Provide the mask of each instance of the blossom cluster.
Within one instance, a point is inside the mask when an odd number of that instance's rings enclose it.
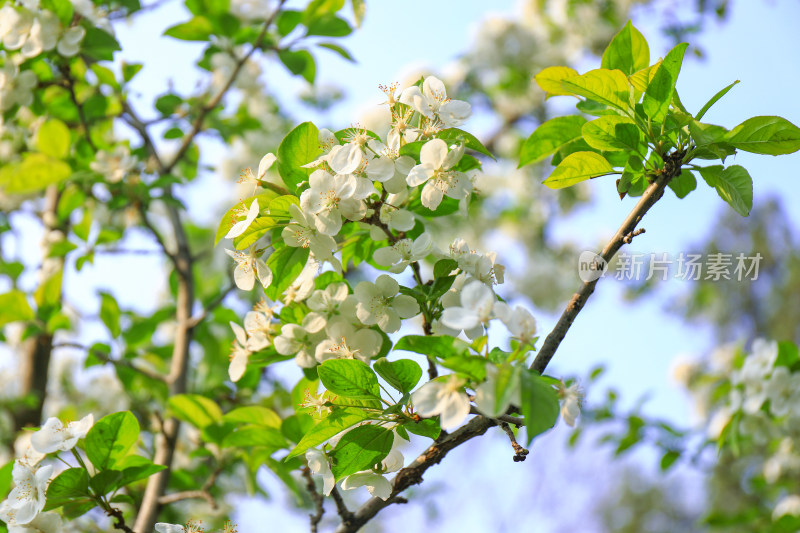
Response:
[[[78,421],[65,425],[57,418],[49,418],[40,430],[30,435],[29,442],[19,451],[12,470],[12,479],[14,487],[5,499],[0,504],[0,519],[7,524],[9,533],[26,533],[38,531],[44,533],[61,533],[62,521],[60,515],[52,511],[42,512],[45,506],[47,487],[52,477],[54,469],[53,465],[40,465],[41,461],[49,454],[72,450],[81,438],[85,437],[95,422],[91,414]]]

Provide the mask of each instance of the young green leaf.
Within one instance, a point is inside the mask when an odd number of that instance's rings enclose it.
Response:
[[[630,100],[630,91],[627,77],[620,70],[596,69],[582,75],[564,79],[561,83],[562,88],[572,94],[579,95],[626,112],[631,109]]]
[[[333,460],[331,470],[337,481],[348,475],[371,468],[382,461],[391,450],[394,438],[393,432],[385,428],[373,425],[364,425],[355,428],[344,434],[331,454]]]
[[[597,153],[583,151],[571,154],[564,159],[544,182],[549,188],[556,189],[565,188],[586,180],[596,177],[609,174],[614,172],[613,168],[605,158]]]
[[[753,204],[753,189],[752,180],[748,172],[743,167],[736,165],[724,168],[720,165],[704,167],[699,170],[701,175],[708,185],[716,189],[720,197],[730,205],[742,216],[748,216]]]
[[[569,78],[578,76],[578,72],[569,67],[561,66],[552,66],[544,69],[537,74],[534,79],[541,89],[547,93],[547,97],[559,95],[571,95],[572,93],[564,90],[561,84],[562,80]]]
[[[95,423],[86,436],[84,446],[87,456],[93,465],[100,470],[112,467],[121,459],[126,456],[131,447],[137,442],[140,430],[138,422],[132,413],[125,411],[108,415],[102,418]]]
[[[49,119],[40,126],[36,133],[35,144],[36,148],[41,152],[49,156],[60,159],[66,157],[69,151],[71,140],[69,129],[63,122],[57,119]]]
[[[61,506],[76,498],[88,496],[89,478],[87,471],[82,468],[70,468],[63,471],[50,482],[46,492],[47,500],[45,510],[51,510]]]
[[[496,159],[482,143],[473,135],[467,132],[457,128],[449,128],[440,131],[437,136],[439,138],[446,141],[450,144],[459,142],[464,143],[465,147],[487,156],[493,159]]]
[[[604,52],[601,61],[601,67],[605,69],[618,69],[629,75],[647,67],[650,61],[649,46],[642,34],[628,21],[624,28],[616,34]]]
[[[647,88],[642,104],[645,112],[652,121],[658,123],[663,122],[672,99],[675,86],[682,64],[683,59],[688,43],[680,43],[668,52]]]
[[[14,290],[0,295],[0,327],[12,322],[30,320],[34,318],[34,313],[30,306],[24,293],[18,290]]]
[[[533,438],[554,426],[558,418],[559,412],[559,405],[557,392],[553,386],[548,383],[534,371],[524,371],[521,375],[521,407],[525,422],[527,437],[527,445],[530,445]]]
[[[582,128],[582,136],[590,146],[596,149],[606,151],[637,151],[642,140],[642,134],[634,121],[628,117],[610,115],[601,117],[590,122],[585,123]]]
[[[319,145],[319,132],[316,126],[310,122],[304,122],[296,127],[286,135],[279,146],[277,156],[277,169],[284,182],[292,192],[297,192],[298,185],[302,182],[307,180],[313,169],[302,168],[302,166],[315,160],[321,152]]]
[[[400,338],[394,348],[396,350],[403,350],[438,358],[444,358],[455,355],[465,354],[469,352],[469,345],[465,342],[459,339],[447,336],[429,336],[410,335]]]
[[[380,391],[376,375],[371,368],[360,360],[352,359],[330,359],[321,364],[318,368],[319,377],[323,385],[331,392],[348,398],[369,400],[380,399]]]
[[[581,128],[587,121],[582,116],[576,115],[557,117],[543,123],[530,135],[521,148],[519,168],[523,166],[541,161],[564,145],[581,137]]]
[[[695,117],[696,120],[701,120],[702,118],[709,109],[731,89],[741,81],[737,80],[735,81],[718,92],[702,107]]]
[[[687,170],[683,170],[680,175],[672,179],[668,184],[678,198],[682,199],[688,195],[692,191],[696,189],[697,183],[696,179],[691,171]]]
[[[783,118],[776,116],[758,116],[748,119],[731,130],[727,137],[727,141],[736,148],[753,153],[768,155],[781,155],[795,152],[800,149],[800,128]]]
[[[403,393],[409,393],[418,383],[423,373],[421,367],[414,361],[410,359],[402,359],[390,362],[385,358],[380,358],[373,364],[375,372],[394,388]]]
[[[266,296],[274,301],[279,300],[284,291],[295,281],[307,263],[310,249],[297,247],[283,246],[271,254],[266,262],[267,265],[273,273],[273,280],[271,284],[265,291]]]
[[[286,460],[304,453],[308,449],[323,443],[343,431],[367,419],[368,415],[366,411],[362,409],[354,407],[336,408],[328,417],[327,417],[313,425],[286,457]]]
[[[201,395],[195,394],[182,394],[171,397],[168,402],[169,407],[175,417],[200,429],[214,423],[221,422],[223,418],[221,410],[217,404],[211,399]]]

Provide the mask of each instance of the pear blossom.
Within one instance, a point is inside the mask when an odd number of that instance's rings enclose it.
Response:
[[[31,436],[31,445],[37,452],[45,454],[52,453],[58,451],[66,451],[72,449],[80,439],[84,438],[93,425],[94,421],[94,415],[90,414],[79,421],[67,423],[66,428],[58,418],[49,418],[41,428],[41,429]]]
[[[301,326],[294,324],[284,324],[281,329],[281,334],[274,339],[273,344],[277,352],[283,355],[290,355],[295,354],[295,362],[302,368],[310,368],[316,366],[317,362],[314,355],[317,344],[325,337],[324,333],[310,333]]]
[[[334,146],[338,146],[339,142],[334,133],[325,128],[319,130],[318,138],[320,148],[323,153],[315,160],[307,164],[301,165],[304,168],[316,168],[321,167],[328,162],[329,155]]]
[[[466,381],[454,374],[450,374],[447,378],[438,378],[427,383],[411,395],[412,403],[417,414],[424,417],[440,416],[441,429],[450,430],[460,425],[468,415],[470,410],[469,397],[462,391]]]
[[[243,375],[246,369],[249,357],[253,352],[248,346],[248,341],[246,333],[244,329],[234,322],[230,322],[230,326],[234,332],[235,339],[232,345],[232,350],[230,355],[229,374],[229,378],[234,382],[238,381]]]
[[[580,405],[583,395],[582,391],[578,385],[574,383],[568,387],[562,382],[559,389],[558,393],[562,403],[561,404],[560,415],[567,425],[574,427],[578,416],[580,415]]]
[[[324,340],[317,345],[315,352],[315,359],[321,363],[327,359],[340,358],[357,359],[368,364],[373,356],[377,355],[381,348],[383,340],[379,333],[371,329],[357,329],[348,322],[337,321],[328,328],[328,339]]]
[[[477,280],[472,280],[464,286],[460,296],[462,306],[445,308],[442,313],[441,322],[448,327],[459,330],[468,330],[478,326],[487,324],[492,315],[493,308],[496,301],[496,296],[485,284]]]
[[[11,108],[15,105],[24,106],[30,106],[33,102],[33,88],[38,84],[38,79],[36,75],[33,71],[29,70],[20,71],[16,64],[10,61],[6,61],[4,65],[0,68],[0,111],[5,111]]]
[[[406,295],[398,295],[399,285],[393,278],[385,274],[378,277],[375,282],[363,281],[356,286],[354,292],[358,302],[356,310],[358,319],[365,325],[377,324],[386,333],[394,332],[400,329],[401,319],[411,318],[420,312],[419,305],[413,297]]]
[[[234,216],[236,218],[245,217],[241,220],[235,222],[227,233],[224,238],[228,239],[232,239],[243,234],[246,230],[258,216],[260,208],[257,198],[254,198],[249,208],[246,211],[243,206],[235,211]]]
[[[32,58],[38,56],[44,51],[52,50],[56,46],[58,38],[59,22],[57,17],[53,14],[49,12],[41,12],[34,17],[28,34],[23,45],[20,49],[20,54],[26,58]]]
[[[440,139],[433,139],[424,144],[420,152],[421,164],[414,166],[410,171],[406,179],[409,186],[414,187],[425,184],[421,194],[421,203],[428,208],[434,211],[440,204],[445,195],[456,199],[465,198],[473,188],[471,182],[463,172],[451,170],[460,160],[464,152],[464,146],[460,145],[455,149],[448,151],[447,143]]]
[[[293,302],[301,302],[308,298],[314,289],[315,285],[315,276],[319,269],[319,263],[312,252],[306,264],[301,272],[295,280],[284,292],[281,300],[284,305],[288,305]]]
[[[432,239],[428,233],[423,233],[413,241],[410,239],[401,239],[394,244],[388,247],[381,248],[375,251],[373,257],[376,263],[383,266],[390,266],[390,272],[399,273],[406,269],[410,263],[420,261],[426,257],[431,253],[433,245]]]
[[[379,215],[380,221],[394,231],[409,231],[415,226],[416,222],[414,216],[410,211],[400,208],[408,199],[408,189],[404,183],[402,189],[397,193],[389,195],[381,207]]]
[[[245,316],[244,323],[244,329],[247,335],[247,347],[253,351],[259,351],[269,346],[272,340],[275,327],[271,321],[273,314],[273,308],[270,307],[262,300],[253,311],[249,311]]]
[[[135,157],[131,156],[128,146],[123,144],[118,144],[112,152],[102,150],[97,153],[94,160],[90,164],[91,169],[103,175],[108,182],[113,183],[119,183],[129,173],[133,170],[138,161]]]
[[[14,442],[14,449],[16,460],[25,465],[30,467],[34,467],[46,457],[46,454],[38,452],[32,445],[31,438],[34,434],[30,432],[21,432]]]
[[[446,89],[442,81],[433,76],[429,76],[423,81],[422,90],[416,86],[407,87],[401,94],[400,102],[408,105],[421,114],[430,119],[439,121],[446,127],[455,127],[464,123],[471,116],[471,104],[458,100],[452,100],[447,97]]]
[[[260,256],[253,245],[245,252],[237,250],[224,250],[228,255],[233,258],[236,263],[234,271],[234,280],[237,287],[242,290],[248,291],[253,289],[256,277],[265,289],[271,284],[273,277],[272,272]]]
[[[511,389],[505,402],[498,404],[497,400],[498,386],[497,384],[499,369],[496,365],[490,364],[486,364],[486,380],[475,389],[475,403],[478,409],[484,414],[490,417],[496,417],[505,413],[510,404],[521,405],[521,385],[518,373],[513,374],[512,381],[503,385]]]
[[[343,216],[351,220],[360,220],[367,213],[363,202],[353,197],[357,188],[357,181],[353,175],[340,175],[334,176],[323,170],[316,170],[309,177],[309,188],[302,192],[300,199],[300,205],[303,210],[307,210],[317,216],[314,221],[318,230],[322,233],[328,235],[336,235],[341,229]]]
[[[267,153],[260,161],[257,174],[254,174],[250,168],[245,169],[242,173],[239,182],[250,183],[254,183],[256,187],[265,179],[267,171],[270,169],[277,159],[277,157],[272,153]]]
[[[320,450],[313,448],[309,448],[305,454],[309,469],[315,474],[322,476],[323,482],[323,493],[325,496],[329,496],[335,484],[335,478],[331,471],[328,459],[325,453]]]
[[[800,405],[800,373],[791,373],[785,366],[781,366],[774,369],[769,379],[765,384],[766,395],[770,402],[770,410],[773,415],[777,417],[782,417],[788,415]]]
[[[33,14],[29,11],[25,10],[18,10],[6,3],[0,11],[0,41],[5,49],[10,50],[17,50],[23,47],[29,35],[34,22]]]
[[[380,498],[385,501],[390,497],[393,489],[391,484],[384,476],[384,474],[395,472],[401,469],[404,464],[404,458],[400,450],[392,449],[388,455],[381,463],[379,471],[369,470],[355,473],[348,476],[343,479],[341,485],[342,490],[350,490],[362,486],[366,486],[370,494]]]
[[[364,155],[360,147],[354,143],[348,143],[346,144],[333,146],[328,156],[327,161],[331,168],[336,174],[343,175],[347,175],[355,173],[357,169],[361,166]]]
[[[49,465],[36,469],[15,461],[12,471],[12,479],[15,486],[10,492],[5,500],[0,505],[0,519],[10,525],[24,525],[30,523],[44,508],[46,501],[46,489],[53,471],[53,466]]]
[[[346,283],[334,283],[322,290],[317,290],[307,299],[307,304],[311,311],[305,317],[302,325],[307,331],[315,333],[325,328],[333,321],[338,319],[348,322],[356,321],[356,298],[350,294]]]
[[[290,204],[289,211],[292,217],[292,223],[286,226],[282,231],[282,237],[288,246],[297,247],[309,248],[315,257],[325,260],[331,257],[333,252],[336,248],[336,243],[332,236],[323,233],[317,229],[318,225],[316,216],[312,214],[304,212],[300,207],[295,204]]]
[[[59,54],[65,57],[71,57],[77,54],[80,50],[80,44],[85,36],[85,29],[80,26],[73,26],[66,30],[57,43],[57,50]]]
[[[537,329],[536,321],[529,311],[521,306],[517,306],[512,310],[510,306],[504,302],[497,302],[494,307],[494,313],[506,326],[513,337],[524,343],[531,343],[535,337]]]
[[[9,525],[8,533],[62,533],[63,529],[63,524],[61,516],[57,513],[49,511],[47,512],[39,513],[32,521],[26,524]]]

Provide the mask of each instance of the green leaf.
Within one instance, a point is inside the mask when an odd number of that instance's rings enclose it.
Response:
[[[522,367],[518,365],[515,366],[507,363],[498,366],[498,371],[492,382],[494,386],[494,390],[486,390],[494,400],[491,412],[483,413],[488,416],[495,417],[505,413],[511,402],[515,392],[520,390],[520,378]],[[481,386],[486,388],[486,385]]]
[[[434,439],[438,438],[441,432],[440,422],[438,420],[430,419],[422,419],[418,421],[409,421],[404,423],[402,427],[414,434]]]
[[[89,477],[87,471],[82,468],[70,468],[63,471],[51,481],[47,489],[46,495],[47,499],[45,509],[43,510],[51,510],[61,506],[70,501],[79,498],[85,497],[89,495]]]
[[[352,359],[329,359],[322,363],[318,368],[319,379],[328,390],[335,394],[354,399],[371,400],[380,399],[380,392],[377,378],[373,370],[360,360]]]
[[[477,382],[483,381],[486,376],[486,367],[488,360],[482,356],[470,355],[455,355],[440,360],[439,363],[446,368],[466,375],[471,379]]]
[[[324,42],[326,43],[318,43],[318,46],[328,49],[335,52],[344,59],[351,62],[355,63],[356,61],[349,51],[343,47],[335,43]]]
[[[266,191],[255,196],[239,202],[230,208],[223,216],[218,227],[215,237],[215,246],[222,240],[238,219],[237,214],[243,209],[246,211],[252,203],[253,199],[257,200],[262,210],[274,199],[279,195],[272,191]]]
[[[681,68],[684,55],[688,44],[680,43],[668,52],[652,79],[647,88],[642,104],[645,112],[651,121],[659,123],[663,122],[672,99],[676,82]]]
[[[213,32],[213,26],[210,20],[204,16],[196,16],[187,22],[178,24],[167,29],[163,34],[180,40],[191,41],[207,41]]]
[[[309,21],[307,25],[307,36],[345,37],[352,33],[352,29],[347,21],[333,14],[327,14]]]
[[[122,64],[122,71],[123,81],[127,82],[131,81],[136,74],[143,68],[143,64],[139,63],[127,63],[123,61]]]
[[[683,170],[680,175],[672,179],[668,184],[678,198],[682,199],[688,195],[692,191],[696,189],[697,183],[696,179],[691,171],[687,170]]]
[[[61,290],[63,275],[63,270],[59,270],[51,275],[34,291],[34,299],[40,311],[45,308],[52,307],[59,307],[61,299]]]
[[[300,75],[312,85],[316,74],[316,67],[314,59],[308,50],[297,50],[295,51],[283,49],[278,53],[279,59],[293,75]]]
[[[119,487],[119,483],[122,478],[122,472],[115,469],[110,469],[108,470],[103,470],[95,474],[90,480],[89,484],[93,491],[97,494],[105,495]]]
[[[237,250],[242,250],[247,248],[256,242],[265,235],[279,223],[274,218],[267,216],[260,216],[251,222],[251,223],[243,233],[237,237],[233,239],[234,247]]]
[[[776,359],[775,366],[784,366],[791,369],[800,363],[800,351],[796,345],[790,341],[782,341],[778,343],[778,355]]]
[[[17,321],[25,321],[33,319],[35,315],[32,309],[28,303],[26,295],[22,291],[16,290],[11,291],[0,295],[0,327],[4,326],[9,323]]]
[[[699,121],[711,107],[737,84],[741,81],[737,80],[735,81],[718,92],[704,105],[694,118]]]
[[[355,428],[344,434],[331,454],[333,460],[331,470],[337,481],[344,477],[362,470],[370,469],[381,462],[391,450],[394,438],[393,432],[385,428],[373,425],[364,425]]]
[[[81,52],[86,55],[94,59],[112,61],[114,52],[121,50],[120,45],[112,35],[94,26],[84,26],[86,33],[81,43]]]
[[[265,291],[266,296],[273,301],[278,301],[284,292],[297,278],[305,266],[309,255],[309,249],[305,248],[296,248],[288,246],[284,246],[270,255],[266,262],[273,274],[273,280],[271,284]]]
[[[596,119],[583,125],[582,130],[582,135],[586,142],[593,148],[604,151],[637,151],[642,140],[642,134],[634,121],[628,117],[608,115]]]
[[[336,435],[358,423],[368,419],[368,415],[366,411],[362,409],[354,407],[347,407],[343,408],[336,408],[331,414],[314,425],[308,431],[300,440],[295,448],[290,451],[285,460],[287,460],[303,453],[308,449],[323,443]]]
[[[116,462],[115,467],[122,472],[122,476],[119,482],[119,486],[122,487],[134,482],[150,476],[167,468],[165,465],[158,465],[143,457],[136,455],[129,455]]]
[[[437,136],[439,138],[446,141],[448,144],[457,143],[463,143],[465,147],[487,156],[495,160],[497,160],[486,147],[473,135],[467,132],[457,128],[449,128],[440,131]]]
[[[429,336],[409,335],[399,339],[394,348],[396,350],[403,350],[421,354],[430,357],[442,358],[469,353],[469,345],[465,342],[459,339],[448,336]]]
[[[724,168],[720,165],[699,168],[699,172],[708,185],[716,189],[720,197],[730,205],[742,216],[748,216],[753,204],[753,192],[752,179],[746,169],[738,165],[731,166]]]
[[[536,436],[553,427],[558,419],[559,409],[558,394],[554,387],[534,371],[525,370],[521,375],[521,407],[525,422],[528,446]]]
[[[256,425],[280,429],[282,422],[280,417],[274,410],[260,406],[245,406],[233,410],[227,413],[223,416],[223,420],[230,422]]]
[[[352,4],[353,16],[356,23],[356,26],[360,28],[364,18],[366,10],[366,5],[364,0],[352,0]]]
[[[575,94],[624,111],[629,111],[631,107],[630,102],[630,90],[627,78],[623,72],[618,70],[596,69],[581,75],[572,77],[562,80],[561,85],[563,89],[571,94]]]
[[[552,66],[544,69],[537,74],[534,79],[541,89],[547,93],[547,97],[559,95],[570,95],[573,93],[563,90],[561,82],[566,79],[578,76],[578,72],[570,67],[560,66]]]
[[[10,491],[13,478],[12,470],[13,472],[14,461],[10,461],[3,465],[0,469],[0,498],[4,499]]]
[[[191,424],[200,429],[214,423],[221,422],[223,418],[222,412],[217,404],[211,399],[201,395],[193,394],[182,394],[173,396],[169,398],[168,405],[173,415],[177,418]]]
[[[183,100],[182,98],[175,94],[165,94],[156,99],[155,106],[156,108],[162,115],[167,116],[172,115],[178,107],[182,104]]]
[[[34,193],[44,189],[49,185],[56,184],[68,178],[72,173],[71,167],[66,163],[43,153],[36,153],[28,152],[23,155],[22,161],[3,165],[0,169],[0,188],[8,193],[23,194]]]
[[[455,259],[444,258],[446,259],[441,259],[436,262],[433,270],[435,279],[442,278],[450,275],[452,271],[458,268],[458,263]]]
[[[554,118],[543,123],[530,135],[521,148],[519,168],[528,164],[536,163],[546,158],[567,143],[581,138],[583,125],[587,122],[584,117],[577,115],[572,115]]]
[[[417,384],[422,376],[423,372],[419,364],[412,360],[408,359],[402,359],[391,362],[384,357],[377,360],[373,365],[375,372],[394,388],[403,393],[409,393]]]
[[[286,36],[296,28],[302,19],[302,14],[300,11],[287,9],[281,11],[277,18],[275,23],[279,33],[282,36]]]
[[[680,458],[681,454],[679,451],[669,450],[664,453],[660,462],[660,467],[662,471],[666,471],[673,466],[676,461]]]
[[[129,410],[108,415],[102,418],[95,423],[86,436],[84,447],[88,458],[96,468],[101,470],[112,467],[127,454],[130,449],[138,440],[140,428],[135,416]]]
[[[282,434],[279,428],[249,425],[240,428],[226,436],[222,442],[223,447],[239,447],[262,446],[278,449],[286,447],[287,443]]]
[[[61,159],[68,155],[71,141],[70,132],[66,125],[61,121],[57,119],[49,119],[40,126],[36,134],[35,146],[41,152],[46,155]]]
[[[748,119],[731,130],[727,137],[727,141],[735,147],[748,152],[767,155],[779,155],[792,153],[800,149],[800,128],[782,117],[774,116],[758,116]]]
[[[42,7],[49,11],[55,12],[62,24],[69,26],[72,20],[74,11],[72,4],[69,0],[42,0]]]
[[[628,21],[622,30],[616,34],[604,52],[601,61],[601,67],[605,69],[619,69],[628,76],[648,66],[650,61],[649,46],[642,34]]]
[[[544,182],[549,188],[556,189],[568,187],[591,178],[613,173],[614,171],[609,162],[602,156],[596,153],[592,152],[581,151],[568,155],[554,170],[551,174]]]
[[[282,141],[278,149],[278,171],[284,182],[293,192],[297,192],[300,183],[307,180],[313,169],[301,168],[301,166],[314,161],[321,152],[319,144],[319,130],[312,122],[304,122],[293,129]]]
[[[114,297],[107,293],[100,293],[101,300],[100,315],[101,320],[109,330],[113,337],[119,336],[121,332],[120,323],[120,310],[117,302]]]

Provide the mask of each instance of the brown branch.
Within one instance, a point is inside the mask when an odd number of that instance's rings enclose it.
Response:
[[[151,379],[163,382],[166,382],[166,376],[160,373],[141,367],[135,365],[130,361],[122,359],[114,359],[104,352],[78,343],[68,342],[61,342],[52,346],[53,349],[64,348],[72,348],[84,351],[93,355],[103,362],[132,370]]]
[[[342,519],[342,525],[348,524],[346,525],[352,524],[354,518],[354,514],[348,509],[338,489],[334,486],[331,492],[331,495],[336,505],[337,512]]]
[[[529,453],[529,451],[517,443],[515,436],[508,423],[502,422],[500,425],[501,429],[505,432],[509,439],[514,450],[515,454],[513,457],[514,462],[519,462],[524,461]]]
[[[324,498],[317,490],[310,469],[306,466],[301,469],[302,474],[306,481],[306,487],[311,497],[315,507],[315,514],[310,514],[310,533],[318,533],[318,526],[324,514]]]
[[[507,423],[513,425],[518,428],[524,426],[525,424],[523,419],[509,415],[500,415],[491,419],[498,423],[502,422]],[[470,414],[485,416],[474,406],[470,406]]]
[[[478,416],[457,430],[430,446],[409,465],[398,472],[393,481],[393,489],[390,497],[385,501],[377,497],[373,497],[362,505],[352,516],[350,522],[340,524],[335,533],[354,533],[381,511],[381,510],[394,503],[403,503],[404,499],[397,496],[406,489],[422,482],[424,473],[432,466],[440,462],[452,449],[477,436],[484,434],[488,429],[497,424],[492,420],[482,416]]]
[[[134,533],[134,531],[127,526],[124,520],[123,512],[117,508],[113,507],[109,507],[106,511],[107,515],[113,517],[115,520],[114,524],[114,528],[123,531],[127,533]]]
[[[665,157],[665,168],[648,187],[638,202],[600,254],[602,260],[608,263],[622,246],[636,235],[636,227],[648,211],[662,196],[669,182],[681,172],[683,152],[675,152]],[[549,363],[572,324],[594,291],[598,279],[584,283],[571,299],[555,327],[547,337],[530,368],[542,373]]]

